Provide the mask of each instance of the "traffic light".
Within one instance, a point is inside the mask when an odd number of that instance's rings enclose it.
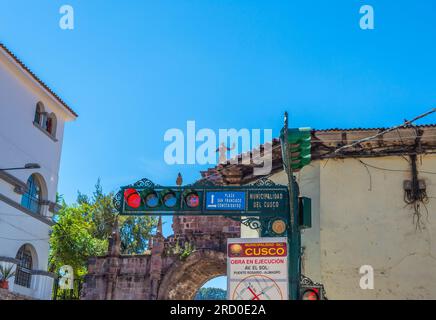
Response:
[[[136,189],[130,188],[124,190],[124,197],[125,201],[129,207],[134,208],[139,208],[141,204],[141,198],[139,194]]]
[[[293,129],[288,129],[288,134],[287,141],[285,141],[284,132],[282,129],[281,136],[282,145],[287,142],[288,150],[289,155],[290,159],[286,159],[286,163],[291,163],[292,171],[298,171],[311,162],[311,128],[295,128]]]
[[[306,197],[299,197],[298,200],[299,217],[299,221],[300,229],[308,229],[312,227],[312,220],[311,199]]]
[[[123,210],[132,214],[139,213],[146,211],[155,212],[172,212],[176,211],[195,212],[200,211],[203,197],[203,190],[197,190],[189,188],[179,188],[181,187],[167,188],[158,187],[152,188],[127,187],[123,189]]]
[[[321,285],[312,285],[306,286],[304,285],[300,287],[300,300],[313,300],[311,301],[318,300],[324,300],[323,291],[323,286]]]

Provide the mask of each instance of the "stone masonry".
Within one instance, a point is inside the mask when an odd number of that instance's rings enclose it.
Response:
[[[197,291],[204,283],[213,278],[226,274],[226,242],[229,237],[240,237],[240,223],[223,217],[173,217],[173,225],[174,235],[167,238],[162,237],[162,223],[160,219],[157,233],[150,241],[150,250],[141,255],[120,255],[120,240],[118,230],[118,225],[115,226],[110,241],[108,253],[106,256],[90,258],[88,265],[88,272],[82,292],[81,299],[86,300],[171,300],[175,299],[186,300],[193,299]]]

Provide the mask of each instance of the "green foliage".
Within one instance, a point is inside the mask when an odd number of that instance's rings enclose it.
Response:
[[[125,254],[140,254],[147,250],[148,246],[148,241],[151,235],[157,224],[157,219],[152,217],[121,217],[120,220],[120,225],[121,251]]]
[[[2,263],[1,265],[0,263],[0,281],[6,281],[15,275],[15,271],[13,271],[13,264],[6,264]]]
[[[184,250],[181,252],[180,257],[181,260],[184,260],[192,254],[195,250],[195,246],[188,242],[185,242]]]
[[[208,288],[200,288],[195,297],[194,300],[226,300],[227,298],[227,291],[219,288],[214,288],[210,287]]]
[[[77,203],[72,205],[67,205],[61,198],[62,208],[54,218],[57,224],[53,227],[50,239],[51,247],[49,261],[51,271],[57,273],[60,267],[64,265],[69,265],[73,267],[76,277],[80,277],[87,273],[86,264],[89,257],[102,255],[106,254],[108,247],[108,239],[111,235],[117,214],[112,202],[113,193],[104,194],[99,179],[91,197],[78,192]],[[152,217],[119,217],[121,245],[122,254],[139,254],[144,252],[148,245],[148,240],[157,224],[157,219]]]
[[[107,239],[101,239],[94,237],[92,232],[93,226],[93,221],[86,213],[88,208],[81,206],[63,206],[57,215],[57,223],[53,227],[50,239],[50,255],[49,262],[51,271],[56,272],[64,265],[70,265],[74,270],[75,276],[81,276],[86,274],[86,262],[89,257],[97,255],[103,255],[107,249]]]

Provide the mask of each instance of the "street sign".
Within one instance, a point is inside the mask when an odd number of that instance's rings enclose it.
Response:
[[[288,253],[287,238],[283,237],[275,238],[232,239],[228,239],[227,252],[228,300],[250,300],[254,301],[265,300],[288,300],[289,296],[288,291]]]
[[[206,191],[206,210],[210,210],[212,211],[216,210],[220,211],[225,210],[234,211],[240,211],[245,210],[246,203],[245,202],[245,192],[235,191]]]
[[[248,185],[239,187],[233,186],[224,186],[220,187],[214,186],[207,187],[201,186],[189,186],[185,187],[173,186],[164,187],[162,186],[144,186],[129,185],[121,188],[114,198],[114,204],[120,215],[197,215],[220,216],[234,217],[238,216],[255,217],[282,217],[287,219],[289,216],[289,193],[287,187],[278,185],[261,187]]]
[[[171,216],[222,216],[241,222],[244,226],[254,229],[258,229],[262,238],[246,240],[240,239],[240,248],[247,248],[247,252],[256,247],[262,248],[277,247],[276,253],[270,250],[260,252],[260,257],[256,257],[253,250],[253,257],[243,257],[229,251],[233,255],[229,257],[229,299],[247,299],[251,296],[252,300],[271,299],[278,300],[291,298],[295,300],[299,299],[300,257],[301,252],[300,237],[300,228],[310,227],[310,202],[306,201],[298,201],[298,186],[294,178],[290,179],[292,187],[292,192],[289,186],[278,185],[266,178],[261,179],[252,185],[238,186],[219,186],[200,183],[186,186],[165,186],[156,185],[149,180],[145,178],[131,185],[122,187],[118,193],[114,196],[113,203],[119,215],[140,216],[148,215]],[[300,224],[299,217],[300,211],[302,215],[304,224]],[[283,254],[282,249],[289,253]],[[288,276],[291,280],[288,284]]]

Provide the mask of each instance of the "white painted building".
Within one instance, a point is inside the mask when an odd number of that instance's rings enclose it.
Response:
[[[302,273],[314,281],[324,285],[329,299],[436,299],[436,125],[425,125],[397,130],[332,157],[332,151],[351,142],[375,135],[384,129],[312,130],[312,163],[295,175],[300,188],[300,195],[312,198],[312,227],[302,231]],[[204,171],[202,176],[222,185],[251,184],[261,177],[253,176],[253,165],[226,165]],[[268,178],[277,184],[287,185],[287,176],[283,169],[280,144],[276,139],[273,144],[273,173]],[[362,266],[371,266],[373,270],[373,286],[361,286],[361,280],[365,273],[360,273]],[[259,237],[259,232],[242,225],[242,238]],[[417,182],[415,194],[411,191],[415,177]]]
[[[49,236],[52,224],[52,215],[56,210],[56,194],[65,122],[76,120],[77,114],[72,110],[3,45],[0,44],[0,264],[15,264],[17,274],[9,280],[9,289],[13,292],[39,299],[51,299],[53,275],[48,272]],[[1,169],[23,167],[27,164],[38,164],[41,168],[20,170],[1,170]]]

